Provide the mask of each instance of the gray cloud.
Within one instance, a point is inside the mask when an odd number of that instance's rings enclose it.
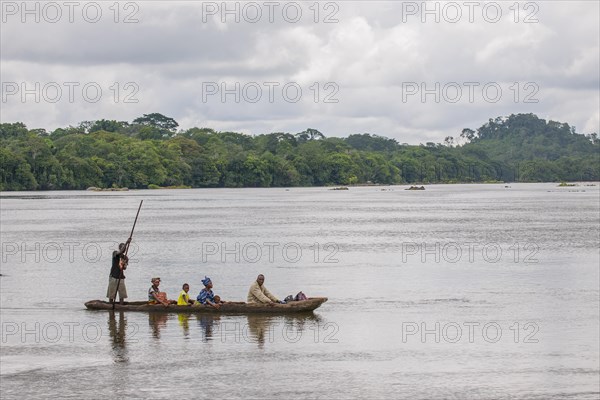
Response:
[[[161,112],[177,119],[181,127],[206,126],[221,130],[236,130],[254,134],[276,131],[298,132],[310,126],[335,137],[365,131],[395,137],[401,142],[442,141],[446,135],[457,136],[464,127],[476,128],[494,116],[531,111],[542,117],[569,122],[585,133],[599,130],[599,7],[597,2],[544,2],[528,2],[538,8],[520,9],[517,23],[511,2],[499,2],[503,18],[492,24],[475,11],[473,24],[466,20],[466,8],[459,23],[448,22],[442,13],[437,24],[430,15],[424,24],[420,15],[407,15],[406,9],[422,2],[364,2],[336,2],[338,23],[323,24],[323,19],[336,8],[320,9],[319,22],[314,22],[313,2],[295,2],[302,7],[302,19],[296,23],[287,22],[276,12],[273,23],[267,22],[265,13],[259,23],[221,21],[219,15],[203,18],[201,2],[136,2],[138,23],[115,23],[108,3],[102,3],[104,17],[93,25],[76,16],[74,23],[21,22],[19,15],[3,15],[1,42],[2,82],[33,87],[55,81],[64,88],[62,100],[52,103],[43,98],[37,104],[29,94],[23,103],[19,94],[3,99],[2,121],[24,121],[28,126],[52,129],[85,120],[104,118],[131,120],[144,113]],[[226,88],[247,87],[238,103],[231,93],[222,101],[220,93],[207,97],[204,89],[213,82]],[[102,88],[102,96],[96,103],[85,100],[80,88],[92,81]],[[287,101],[280,88],[293,82],[302,88],[302,97],[295,103]],[[481,90],[485,85],[501,87],[503,93],[495,102],[485,98]],[[433,89],[439,84],[438,102],[433,92],[421,99],[421,92],[406,97],[406,88]],[[67,101],[65,82],[79,82],[74,102]],[[248,101],[257,85],[263,90],[261,100],[255,103]],[[534,10],[538,23],[523,23],[523,19]],[[269,82],[276,82],[273,101],[269,101]],[[476,83],[473,99],[469,99],[469,82]],[[448,3],[429,2],[430,6],[448,7]],[[138,92],[125,88],[126,83],[134,83]],[[120,20],[132,10],[121,9]],[[455,100],[457,86],[463,93]],[[326,96],[338,103],[325,103]]]

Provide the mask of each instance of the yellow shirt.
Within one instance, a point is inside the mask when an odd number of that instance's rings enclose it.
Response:
[[[177,305],[185,305],[185,306],[189,305],[189,294],[182,290],[179,295],[177,303]]]

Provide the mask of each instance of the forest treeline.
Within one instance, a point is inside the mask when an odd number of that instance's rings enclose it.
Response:
[[[77,125],[48,132],[43,129],[29,129],[22,123],[0,123],[0,190],[46,190],[124,187],[143,188],[163,186],[216,187],[280,187],[366,184],[439,183],[499,181],[512,182],[585,181],[600,180],[600,141],[596,133],[585,135],[578,133],[566,123],[543,120],[532,114],[520,114],[492,119],[476,130],[466,128],[456,137],[446,137],[443,143],[411,145],[381,136],[369,134],[352,134],[345,138],[327,137],[314,128],[295,134],[279,132],[253,136],[234,132],[218,132],[208,128],[177,129],[179,124],[173,119],[158,113],[145,115],[130,122],[110,120],[85,121]]]

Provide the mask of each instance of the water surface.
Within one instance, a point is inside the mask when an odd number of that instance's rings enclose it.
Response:
[[[1,298],[2,340],[0,369],[2,398],[68,398],[120,396],[135,398],[290,398],[599,398],[599,271],[600,197],[597,185],[559,188],[554,184],[514,184],[506,185],[436,185],[417,192],[398,187],[365,187],[336,192],[322,188],[138,191],[106,193],[72,192],[1,193]],[[173,299],[186,281],[195,297],[206,274],[214,280],[216,293],[229,300],[245,300],[247,289],[258,273],[265,273],[267,287],[280,298],[302,291],[310,296],[327,296],[330,300],[309,316],[230,316],[212,317],[95,312],[85,310],[82,302],[105,296],[111,251],[129,235],[138,204],[145,201],[135,230],[126,282],[130,299],[144,299],[152,276],[162,277],[162,287]]]

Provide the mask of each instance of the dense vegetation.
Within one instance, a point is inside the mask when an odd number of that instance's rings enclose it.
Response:
[[[319,131],[311,129],[295,134],[277,132],[253,136],[232,132],[218,132],[204,127],[177,131],[178,124],[172,118],[156,113],[142,116],[131,123],[111,120],[85,121],[76,127],[60,128],[49,133],[42,129],[29,129],[22,123],[0,123],[0,190],[83,189],[91,186],[104,188],[117,187],[142,188],[159,186],[224,187],[271,187],[374,183],[378,184],[507,181],[531,182],[550,181],[600,180],[600,141],[595,133],[586,136],[575,132],[568,124],[543,120],[532,114],[519,114],[504,118],[491,119],[477,130],[464,129],[459,136],[464,145],[455,145],[454,137],[447,137],[443,145],[432,143],[417,145],[400,144],[396,140],[369,134],[353,134],[345,138],[327,138]]]

